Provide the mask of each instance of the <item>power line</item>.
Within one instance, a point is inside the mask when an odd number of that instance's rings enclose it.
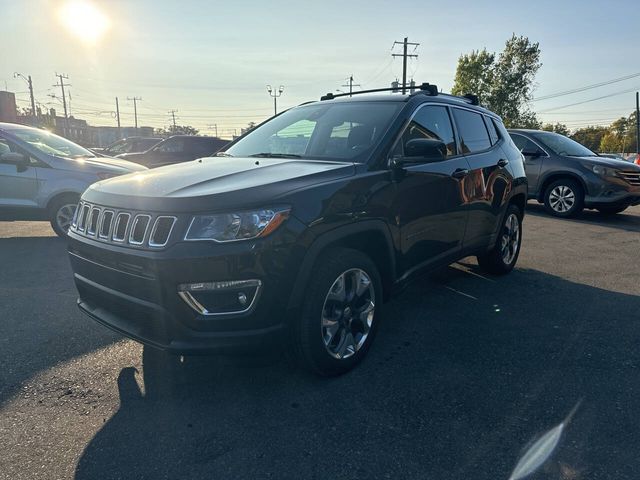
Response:
[[[558,110],[570,107],[584,104],[599,100],[632,92],[636,91],[638,87],[636,87],[631,89],[625,90],[602,96],[579,102],[564,105],[552,108],[545,110],[538,111],[537,113],[541,114]]]
[[[640,77],[640,73],[635,73],[622,77],[586,86],[547,95],[534,98],[532,102],[545,100],[550,99],[581,92],[591,89],[616,83],[633,78]]]

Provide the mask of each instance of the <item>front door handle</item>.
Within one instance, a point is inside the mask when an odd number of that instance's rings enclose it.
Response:
[[[505,167],[509,164],[509,161],[506,159],[501,159],[497,162],[497,166],[504,168]]]
[[[470,173],[469,169],[467,169],[457,168],[451,175],[452,177],[457,179],[461,179],[465,177]]]

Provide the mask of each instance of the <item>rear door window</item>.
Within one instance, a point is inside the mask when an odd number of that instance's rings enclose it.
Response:
[[[462,153],[467,154],[474,153],[486,150],[492,146],[488,131],[483,119],[483,115],[471,111],[458,108],[453,108],[453,113],[456,124],[458,128]]]

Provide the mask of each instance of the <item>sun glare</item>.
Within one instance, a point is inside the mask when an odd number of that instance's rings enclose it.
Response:
[[[87,1],[79,0],[72,0],[67,2],[59,9],[59,19],[69,33],[76,37],[84,43],[91,45],[96,44],[104,35],[110,27],[110,23],[109,18],[92,3]]]

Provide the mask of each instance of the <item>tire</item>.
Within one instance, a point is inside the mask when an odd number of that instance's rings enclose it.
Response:
[[[322,255],[316,262],[313,275],[306,288],[307,293],[300,310],[300,316],[291,321],[288,349],[298,364],[310,371],[321,376],[333,376],[345,373],[355,367],[367,353],[374,339],[380,321],[383,295],[381,278],[374,262],[366,255],[356,250],[343,248],[335,248]]]
[[[610,215],[614,215],[622,212],[628,208],[627,206],[622,207],[620,206],[605,206],[603,207],[598,207],[597,209],[601,214]]]
[[[568,218],[578,214],[584,209],[584,191],[581,185],[575,180],[569,178],[565,178],[554,181],[550,184],[545,191],[544,196],[544,204],[548,213],[555,216],[563,218]]]
[[[60,237],[64,238],[67,236],[67,232],[73,218],[79,200],[78,196],[66,195],[53,200],[48,209],[48,215],[51,226],[55,233]]]
[[[482,269],[490,273],[498,275],[503,275],[508,273],[513,269],[517,262],[521,248],[522,236],[522,212],[516,205],[510,205],[505,214],[496,243],[490,251],[484,254],[477,256],[478,263]]]

